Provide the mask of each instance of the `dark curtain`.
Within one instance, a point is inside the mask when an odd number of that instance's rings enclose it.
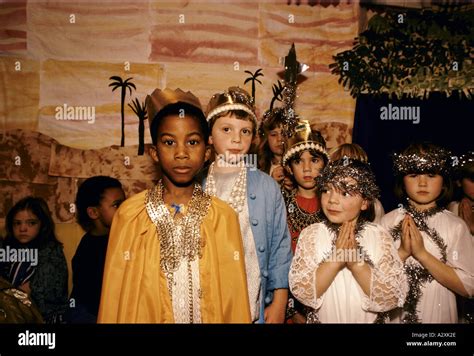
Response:
[[[427,141],[451,149],[454,155],[459,155],[468,150],[474,150],[474,100],[469,100],[465,98],[460,99],[457,94],[448,98],[440,93],[432,93],[428,99],[423,100],[406,98],[399,99],[389,99],[386,95],[378,98],[367,95],[362,95],[357,99],[353,133],[353,142],[362,146],[366,151],[382,192],[381,201],[387,212],[397,207],[398,203],[393,194],[393,175],[391,153],[399,151],[414,142]],[[420,113],[420,122],[416,125],[413,120],[381,120],[381,107],[389,108],[390,103],[393,107],[419,107]]]

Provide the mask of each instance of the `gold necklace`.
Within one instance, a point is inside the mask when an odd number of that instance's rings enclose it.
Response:
[[[288,192],[283,188],[283,194],[287,207],[287,216],[289,228],[291,232],[301,232],[305,228],[310,225],[314,224],[321,221],[321,219],[317,211],[313,213],[306,212],[299,207],[296,200],[296,190]]]
[[[178,216],[174,220],[165,204],[163,198],[163,184],[161,179],[157,185],[148,191],[145,202],[148,215],[157,228],[158,237],[160,242],[160,265],[167,279],[169,292],[171,296],[175,273],[184,260],[187,264],[188,269],[189,319],[193,323],[193,290],[191,264],[197,257],[201,258],[203,242],[201,238],[200,231],[202,220],[207,215],[211,202],[211,197],[207,194],[203,192],[200,185],[196,183],[194,187],[192,196],[188,206],[187,214]]]

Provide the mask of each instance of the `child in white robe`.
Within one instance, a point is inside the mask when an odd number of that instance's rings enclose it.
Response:
[[[311,225],[302,231],[299,240],[290,270],[289,278],[291,292],[302,303],[315,310],[308,315],[307,322],[336,323],[371,323],[384,320],[378,313],[386,312],[403,304],[407,288],[406,280],[399,257],[388,232],[382,226],[369,222],[374,216],[373,200],[378,196],[378,188],[375,183],[375,179],[368,165],[362,162],[346,158],[329,164],[323,171],[318,184],[318,191],[321,195],[321,204],[324,215],[323,222]]]
[[[382,217],[382,223],[391,233],[406,271],[410,288],[403,308],[391,314],[392,321],[407,323],[456,323],[458,319],[455,293],[465,297],[472,297],[474,290],[474,251],[472,238],[464,221],[443,207],[449,202],[452,185],[449,175],[450,167],[450,153],[446,150],[431,144],[413,144],[394,157],[394,166],[397,177],[395,191],[399,198],[408,202]]]

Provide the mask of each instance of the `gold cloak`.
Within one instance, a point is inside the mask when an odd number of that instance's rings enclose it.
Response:
[[[156,227],[149,218],[145,205],[146,190],[126,200],[115,214],[110,234],[106,258],[98,323],[174,323],[173,310],[165,276],[160,267],[160,245]],[[202,323],[250,323],[250,315],[242,239],[237,215],[232,208],[222,201],[213,196],[208,213],[204,218],[201,225],[201,237],[204,241],[202,257],[199,261],[201,297],[200,303]]]

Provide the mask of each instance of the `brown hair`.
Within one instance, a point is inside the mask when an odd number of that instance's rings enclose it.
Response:
[[[60,245],[62,244],[57,239],[55,233],[55,225],[52,218],[47,204],[43,198],[28,196],[17,202],[9,211],[6,218],[6,225],[7,235],[5,240],[6,244],[10,244],[16,241],[13,230],[13,221],[17,213],[21,211],[29,211],[39,219],[40,223],[40,230],[37,237],[32,242],[40,248],[44,247],[51,241]]]
[[[212,129],[216,121],[220,118],[229,115],[243,121],[250,121],[252,124],[252,133],[254,137],[256,134],[257,129],[256,128],[256,124],[251,115],[245,111],[241,110],[229,110],[218,114],[214,116],[210,119],[208,124],[209,126],[209,130],[212,134]]]
[[[273,130],[282,126],[284,118],[284,113],[282,109],[278,108],[271,110],[271,112],[267,112],[265,116],[268,115],[268,119],[264,119],[261,124],[258,131],[259,131],[260,143],[258,147],[258,168],[264,172],[269,173],[271,166],[271,162],[273,154],[268,143],[268,136],[269,132]]]
[[[338,146],[331,148],[328,152],[330,156],[332,161],[335,161],[341,159],[345,156],[349,158],[356,159],[364,162],[368,162],[368,157],[366,153],[360,145],[353,143],[345,143]]]
[[[453,193],[454,188],[452,180],[449,173],[440,172],[441,173],[436,173],[442,176],[443,180],[442,192],[436,200],[437,207],[444,207],[451,201]],[[417,143],[409,145],[404,151],[400,152],[405,155],[417,155],[431,152],[435,152],[441,149],[439,146],[429,143]],[[408,197],[405,189],[404,182],[404,177],[412,173],[407,173],[405,174],[397,174],[395,177],[394,193],[399,201],[405,201]],[[424,174],[417,172],[413,172],[413,174]]]

